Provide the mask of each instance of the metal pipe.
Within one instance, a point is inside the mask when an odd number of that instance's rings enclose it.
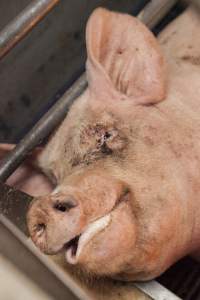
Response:
[[[59,0],[34,0],[10,23],[0,32],[0,59],[2,59],[10,50],[32,30],[37,23],[41,21],[56,4],[58,4]]]
[[[6,157],[2,160],[0,170],[0,180],[5,181],[15,170],[22,162],[25,158],[29,151],[30,151],[42,141],[45,137],[49,135],[54,128],[63,120],[66,115],[69,105],[83,92],[87,85],[86,79],[86,75],[84,73],[72,86],[66,93],[40,120],[32,129]],[[152,6],[158,12],[162,9],[162,15],[166,14],[176,2],[175,0],[152,0],[143,10],[139,15],[141,20],[148,26],[151,28],[152,24],[155,26],[160,20],[158,13],[154,14],[154,10],[151,9]],[[163,6],[163,1],[165,2],[165,6]]]
[[[166,300],[164,299],[171,300],[181,300],[181,298],[180,298],[170,291],[156,281],[154,280],[146,282],[138,282],[133,284],[152,299],[161,300]]]
[[[87,85],[86,76],[87,75],[83,74],[56,103],[39,121],[20,142],[6,157],[2,160],[0,170],[0,180],[5,181],[21,163],[25,158],[28,152],[32,150],[36,146],[41,143],[44,138],[49,135],[52,131],[64,118],[67,112],[69,106],[85,89]]]
[[[146,5],[145,9],[140,12],[138,16],[138,18],[146,24],[151,29],[157,25],[163,18],[170,9],[175,5],[177,1],[175,0],[153,0]]]
[[[23,235],[19,229],[15,226],[6,218],[0,213],[0,234],[1,238],[0,249],[0,253],[10,261],[27,276],[34,282],[53,299],[66,300],[79,300],[77,299],[86,300],[92,300],[90,296],[76,283],[70,275],[65,272],[58,266],[54,262],[49,260],[48,258],[41,254],[39,250],[35,248],[29,240]],[[16,255],[17,252],[20,255]]]

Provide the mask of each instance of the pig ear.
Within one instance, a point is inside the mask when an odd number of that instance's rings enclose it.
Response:
[[[86,39],[88,59],[87,62],[87,72],[89,88],[98,96],[104,98],[109,95],[111,98],[130,99],[135,103],[146,104],[156,103],[164,99],[165,95],[165,82],[164,61],[158,44],[152,33],[137,19],[129,15],[111,12],[102,8],[98,8],[92,14],[88,22],[86,32]]]
[[[9,178],[6,183],[16,188],[33,196],[41,196],[47,194],[51,192],[53,188],[49,180],[40,171],[37,166],[37,159],[41,152],[42,152],[42,148],[37,147],[28,156],[26,160],[18,168]],[[5,155],[6,155],[16,146],[13,144],[0,144],[0,164]]]

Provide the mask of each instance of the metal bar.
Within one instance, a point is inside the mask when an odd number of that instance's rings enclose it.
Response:
[[[79,299],[86,300],[92,300],[75,281],[65,272],[52,261],[51,261],[32,245],[30,241],[21,233],[19,229],[15,226],[6,218],[0,214],[0,235],[1,239],[0,248],[0,253],[10,261],[21,270],[30,278],[41,288],[48,294],[55,299],[64,300],[68,299],[71,300],[75,300]],[[15,249],[15,253],[18,255],[13,255],[13,249]]]
[[[26,217],[29,206],[33,198],[29,195],[13,188],[5,184],[0,182],[0,215],[2,214],[14,224],[18,229],[26,235],[28,236],[28,230],[26,222]],[[0,244],[2,241],[0,236],[0,238]]]
[[[135,283],[133,284],[137,287],[142,291],[153,299],[158,300],[181,300],[181,298],[180,298],[167,289],[156,281],[152,280],[153,281],[145,282]]]
[[[67,112],[69,105],[86,89],[87,83],[85,74],[83,74],[69,89],[59,101],[57,101],[55,105],[46,113],[44,115],[39,121],[10,153],[2,160],[0,170],[0,180],[5,181],[21,163],[25,158],[28,152],[32,150],[36,146],[41,143],[42,140],[51,133],[54,128],[63,120]]]
[[[84,73],[71,87],[66,93],[40,120],[32,129],[8,155],[2,160],[0,170],[0,180],[5,181],[15,170],[22,162],[25,158],[29,151],[30,151],[42,141],[45,137],[49,135],[56,126],[63,120],[66,115],[69,105],[83,92],[87,85],[86,79],[86,75]],[[141,20],[148,26],[151,28],[152,24],[155,25],[159,20],[159,11],[162,10],[162,16],[168,12],[171,8],[177,1],[174,0],[153,0],[147,5],[139,15]],[[155,15],[154,10],[157,6],[156,13]],[[166,3],[163,6],[163,1]],[[152,6],[154,9],[151,9]]]
[[[147,24],[150,29],[151,29],[157,25],[171,8],[175,5],[177,1],[175,0],[153,0],[146,5],[145,10],[142,10],[140,14],[139,13],[138,18],[146,24]]]
[[[4,57],[24,36],[28,34],[29,31],[31,31],[37,23],[41,21],[56,4],[58,4],[59,0],[34,0],[10,23],[0,32],[0,59]]]

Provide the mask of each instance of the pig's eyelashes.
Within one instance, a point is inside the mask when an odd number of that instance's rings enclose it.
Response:
[[[62,212],[67,212],[71,209],[75,207],[77,205],[72,201],[62,201],[64,202],[59,202],[55,203],[53,207],[54,207],[55,210]]]

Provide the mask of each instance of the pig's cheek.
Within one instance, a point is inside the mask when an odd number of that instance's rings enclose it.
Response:
[[[92,239],[88,243],[84,248],[79,258],[79,264],[90,272],[99,275],[110,275],[118,273],[126,270],[130,263],[134,249],[135,245],[136,235],[136,227],[134,221],[134,217],[132,213],[131,209],[128,203],[121,203],[111,214],[111,221],[107,228],[106,228]]]

